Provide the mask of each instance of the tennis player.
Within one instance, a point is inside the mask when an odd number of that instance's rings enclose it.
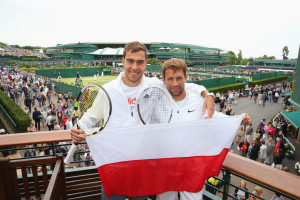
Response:
[[[112,113],[106,127],[120,127],[136,125],[141,125],[142,123],[138,115],[137,108],[135,107],[136,97],[140,90],[146,87],[153,86],[164,86],[163,82],[155,78],[148,78],[144,76],[144,74],[147,64],[147,58],[148,54],[145,46],[138,41],[127,43],[124,48],[122,61],[124,68],[124,72],[120,73],[117,79],[108,83],[103,86],[109,95],[112,103]],[[192,93],[204,102],[203,108],[208,110],[206,117],[210,118],[213,114],[214,110],[214,98],[206,91],[205,87],[194,84],[186,84],[185,88],[192,94]],[[78,143],[85,140],[84,133],[75,126],[71,130],[71,137],[74,143]],[[108,197],[107,197],[103,188],[102,189],[102,200],[123,200],[128,197],[122,195],[114,194]],[[132,200],[142,200],[147,199],[147,196],[143,196],[139,197],[131,197]]]
[[[186,73],[187,67],[184,61],[176,58],[172,58],[164,63],[162,68],[163,82],[177,105],[177,110],[174,110],[172,118],[171,123],[178,123],[178,122],[204,119],[206,114],[202,114],[202,110],[204,102],[202,98],[198,95],[196,95],[185,89],[185,84],[187,80],[187,75]],[[200,192],[194,193],[184,191],[180,191],[180,200],[202,200],[202,189]],[[157,200],[177,200],[178,192],[176,191],[168,191],[161,194],[157,195]],[[250,115],[243,113],[244,117],[242,124],[248,124],[251,122]],[[224,117],[230,117],[223,114],[224,113],[214,112],[213,118]]]

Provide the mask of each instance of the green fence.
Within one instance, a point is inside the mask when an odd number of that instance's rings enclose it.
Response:
[[[54,74],[56,79],[58,75],[58,72],[60,72],[61,77],[64,78],[75,78],[78,71],[81,77],[89,76],[92,76],[97,73],[99,72],[100,76],[103,70],[104,75],[111,75],[111,68],[107,67],[92,67],[90,68],[74,68],[56,69],[50,69],[36,70],[36,74],[40,76],[42,76],[50,78],[54,78]]]
[[[58,82],[56,81],[50,80],[51,85],[53,82],[55,86],[55,91],[62,93],[69,92],[71,89],[72,91],[72,93],[73,97],[77,97],[79,94],[81,90],[82,89],[76,86],[67,84],[62,82]]]
[[[270,73],[257,73],[252,75],[252,81],[260,80],[265,79],[273,78],[277,77],[282,76],[282,73],[280,72],[272,72]]]
[[[211,69],[218,68],[218,66],[216,65],[195,65],[192,67],[197,68],[207,68]]]
[[[149,65],[146,67],[146,71],[157,72],[161,72],[162,70],[162,66],[160,65]]]
[[[222,86],[227,85],[235,84],[235,77],[225,77],[221,78],[211,79],[206,80],[194,81],[189,81],[187,82],[194,83],[200,85],[202,85],[206,87],[207,88],[213,88]]]

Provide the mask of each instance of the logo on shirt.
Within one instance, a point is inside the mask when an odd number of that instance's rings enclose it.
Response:
[[[194,112],[196,110],[188,110],[188,113]]]
[[[128,101],[129,105],[135,105],[136,101],[136,98],[128,98]]]

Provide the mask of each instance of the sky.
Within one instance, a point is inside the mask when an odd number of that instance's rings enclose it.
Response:
[[[17,44],[21,46],[38,46],[47,47],[70,43],[85,42],[128,42],[132,41],[178,43],[198,45],[208,47],[219,48],[225,51],[232,51],[237,55],[240,49],[244,58],[252,57],[256,58],[265,55],[274,56],[278,59],[282,59],[282,50],[284,46],[288,46],[289,52],[289,58],[297,58],[300,44],[300,0],[204,0],[153,0],[149,1],[137,0],[40,0],[0,0],[0,41],[12,45]]]

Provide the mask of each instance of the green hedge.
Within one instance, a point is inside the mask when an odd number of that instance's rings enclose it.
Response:
[[[269,84],[277,82],[283,81],[288,79],[288,76],[286,75],[282,76],[281,76],[273,78],[263,79],[255,81],[249,81],[248,86],[251,87],[255,87],[257,85],[262,85]]]
[[[229,89],[230,90],[234,90],[245,89],[245,85],[247,84],[243,83],[237,83],[235,84],[227,85],[218,87],[208,88],[206,89],[210,92],[217,93],[219,91],[221,93],[227,93]]]
[[[16,104],[7,94],[0,90],[0,103],[6,111],[11,118],[15,123],[19,132],[26,132],[27,127],[28,127],[32,120],[31,120],[30,116],[23,111],[21,107]]]

